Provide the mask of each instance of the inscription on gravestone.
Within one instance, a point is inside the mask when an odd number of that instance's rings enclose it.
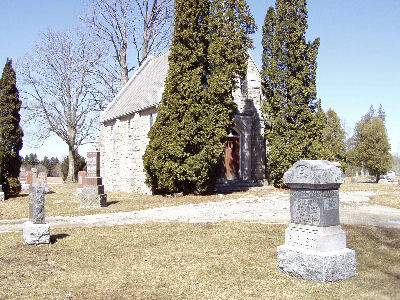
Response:
[[[88,152],[87,155],[87,177],[100,177],[100,153],[98,152]]]
[[[338,190],[298,189],[292,189],[290,197],[291,207],[291,219],[293,223],[320,226],[333,226],[339,224],[339,197]]]
[[[29,196],[29,218],[32,223],[37,224],[44,224],[45,222],[45,186],[40,184],[34,184],[32,187],[32,191]]]

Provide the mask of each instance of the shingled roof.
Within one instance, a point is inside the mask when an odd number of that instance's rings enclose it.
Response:
[[[103,112],[101,113],[100,118],[101,122],[105,122],[125,116],[158,105],[161,101],[161,99],[164,88],[168,70],[168,58],[169,52],[167,52],[157,57],[151,56],[148,57]]]

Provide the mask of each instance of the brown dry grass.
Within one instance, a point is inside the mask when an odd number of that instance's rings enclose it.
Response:
[[[389,184],[367,183],[350,183],[349,180],[346,183],[341,185],[340,191],[364,191],[373,192],[377,194],[369,198],[371,199],[370,203],[373,204],[381,205],[400,209],[400,185],[396,184]]]
[[[370,203],[373,204],[381,205],[395,208],[400,209],[400,193],[394,193],[390,194],[389,193],[385,194],[381,194],[370,197],[371,199]]]
[[[0,299],[63,299],[67,298],[80,299],[396,299],[400,294],[400,255],[400,230],[360,226],[343,226],[348,234],[348,246],[357,251],[357,266],[358,276],[345,281],[324,284],[301,280],[279,272],[277,268],[276,247],[284,242],[284,226],[235,223],[201,224],[171,223],[89,228],[59,229],[51,231],[53,244],[46,246],[29,246],[23,244],[21,233],[0,234]]]
[[[96,209],[81,209],[79,196],[76,194],[77,184],[65,184],[61,185],[53,185],[49,187],[55,192],[46,195],[46,216],[73,216],[104,213],[108,213],[126,211],[132,211],[144,209],[155,208],[166,206],[222,201],[240,196],[240,193],[228,194],[221,197],[217,194],[209,195],[189,195],[173,197],[132,194],[120,192],[107,193],[107,207]],[[23,191],[19,197],[9,199],[0,203],[0,219],[16,219],[28,217],[28,206],[29,198],[28,191]]]

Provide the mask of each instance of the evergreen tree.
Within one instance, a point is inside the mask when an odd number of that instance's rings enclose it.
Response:
[[[19,155],[23,142],[22,143],[23,131],[19,124],[20,122],[20,116],[19,111],[21,106],[21,102],[19,99],[19,94],[16,85],[16,75],[14,70],[12,67],[12,61],[7,59],[0,81],[0,166],[1,182],[6,198],[16,195],[21,191],[21,186],[18,180],[21,163],[21,159]]]
[[[390,146],[384,122],[381,118],[384,113],[382,106],[376,116],[372,105],[369,112],[361,118],[361,119],[356,125],[348,153],[348,157],[352,165],[361,167],[363,165],[366,170],[372,175],[376,176],[376,181],[379,181],[379,176],[386,173],[392,167],[393,159],[392,155],[390,153]]]
[[[343,167],[347,166],[345,160],[346,154],[346,139],[345,132],[340,123],[340,120],[335,111],[330,108],[326,113],[326,125],[323,131],[323,147],[321,153],[322,158],[327,160],[340,162]]]
[[[325,126],[325,116],[321,108],[321,104],[316,98],[316,71],[317,65],[316,61],[319,44],[319,38],[311,42],[306,42],[307,16],[306,1],[276,0],[276,9],[269,7],[263,28],[263,64],[262,73],[263,91],[267,100],[263,106],[263,111],[266,116],[266,136],[268,147],[267,172],[269,181],[279,188],[283,186],[283,174],[295,162],[301,159],[317,159],[321,157],[322,141],[322,131]]]
[[[219,172],[223,154],[225,139],[229,129],[233,125],[236,107],[231,96],[238,76],[244,77],[248,55],[247,48],[252,44],[248,34],[254,31],[254,22],[245,1],[237,0],[224,1],[220,0],[211,1],[207,0],[191,1],[177,0],[175,4],[175,25],[169,60],[169,69],[165,89],[155,122],[149,133],[150,141],[143,158],[147,176],[146,182],[155,193],[190,192],[194,191],[205,192],[212,188]]]

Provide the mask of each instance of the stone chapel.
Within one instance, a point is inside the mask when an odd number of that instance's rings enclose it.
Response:
[[[98,140],[98,146],[101,154],[100,163],[100,169],[106,191],[120,191],[134,193],[148,194],[152,192],[145,182],[145,174],[142,158],[149,140],[148,133],[157,116],[157,110],[161,100],[168,71],[168,58],[169,52],[156,57],[152,56],[148,57],[108,106],[100,115],[100,126]],[[262,98],[260,73],[253,59],[249,57],[246,79],[240,82],[240,87],[233,92],[238,109],[235,119],[235,125],[228,134],[225,149],[224,167],[217,185],[221,187],[262,184],[265,178],[265,157],[266,149],[264,135],[264,124],[261,112],[261,104]]]

